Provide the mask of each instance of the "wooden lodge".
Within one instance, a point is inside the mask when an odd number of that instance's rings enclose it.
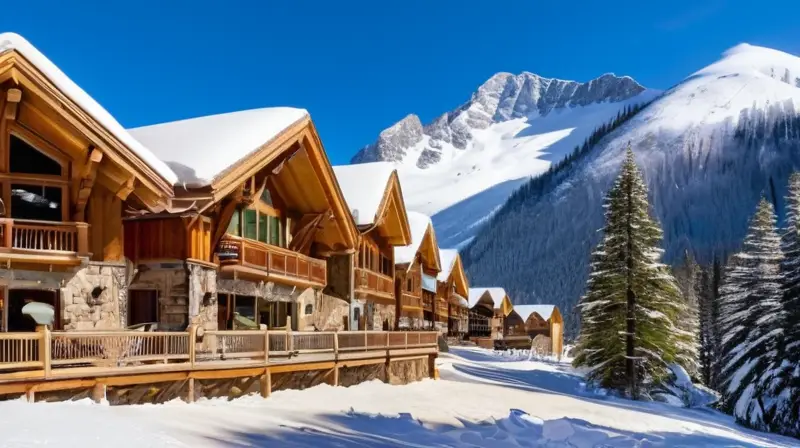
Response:
[[[468,333],[469,305],[467,299],[469,292],[468,282],[458,250],[453,249],[440,249],[440,258],[442,265],[442,270],[437,277],[437,308],[436,317],[437,321],[446,324],[446,335],[460,339]]]
[[[408,246],[395,247],[394,251],[395,259],[395,281],[396,295],[399,299],[397,303],[397,329],[436,329],[435,308],[437,289],[437,276],[441,269],[441,263],[439,257],[439,250],[430,218],[422,214],[414,212],[407,212],[411,231],[411,242]]]
[[[524,329],[527,334],[533,341],[534,346],[543,354],[548,355],[554,355],[560,357],[563,350],[563,336],[564,327],[563,318],[557,306],[553,305],[516,305],[514,308],[515,312],[519,315],[524,323]]]
[[[358,248],[354,271],[354,298],[351,304],[352,328],[360,330],[393,330],[397,323],[398,294],[395,285],[395,263],[394,248],[411,244],[411,233],[397,173],[391,163],[380,162],[355,165],[335,166],[334,171],[359,231]]]

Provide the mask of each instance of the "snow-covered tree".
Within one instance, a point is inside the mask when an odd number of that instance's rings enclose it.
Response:
[[[678,327],[688,334],[692,335],[693,348],[685,356],[681,355],[678,361],[691,376],[695,378],[699,375],[699,362],[696,356],[700,338],[699,303],[701,291],[701,269],[690,253],[686,250],[682,263],[673,269],[674,276],[686,306],[680,313],[676,323]]]
[[[720,276],[720,264],[716,257],[712,265],[701,269],[698,299],[699,303],[699,355],[700,375],[703,383],[711,388],[715,388],[716,381],[715,366],[717,359],[719,342],[718,319],[718,296]]]
[[[659,247],[662,235],[660,226],[650,217],[646,186],[629,147],[619,176],[605,198],[605,218],[604,237],[592,256],[591,273],[586,293],[579,303],[582,324],[575,365],[589,367],[588,379],[604,387],[626,392],[633,398],[639,398],[643,386],[659,384],[670,375],[669,364],[687,356],[696,358],[692,335],[675,325],[679,315],[687,309],[677,285],[668,267],[660,262],[662,251]]]
[[[765,393],[762,378],[775,360],[782,331],[782,284],[780,239],[776,227],[776,217],[771,203],[762,198],[752,219],[741,251],[732,257],[720,290],[720,308],[721,350],[719,376],[719,384],[723,397],[722,407],[742,422],[755,427],[764,427],[768,422],[772,399]]]
[[[784,256],[781,266],[783,277],[783,321],[780,326],[784,328],[785,334],[776,357],[762,380],[767,384],[767,391],[776,397],[776,415],[773,423],[774,429],[796,436],[800,436],[800,173],[795,172],[790,177],[786,205],[786,224],[781,237],[781,248]]]

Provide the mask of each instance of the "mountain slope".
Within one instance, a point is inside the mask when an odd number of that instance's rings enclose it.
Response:
[[[800,164],[800,122],[796,111],[800,105],[800,58],[777,51],[743,44],[726,52],[721,60],[688,77],[594,147],[588,154],[531,188],[524,187],[495,216],[491,225],[483,228],[462,255],[472,282],[493,281],[507,290],[520,303],[555,303],[565,310],[568,334],[574,335],[578,324],[574,306],[583,291],[588,273],[589,254],[601,236],[597,231],[603,224],[602,198],[619,170],[626,143],[630,142],[648,183],[654,212],[665,229],[666,261],[675,260],[685,250],[690,250],[704,263],[738,248],[760,195],[765,192],[781,210],[787,175]]]
[[[498,73],[482,85],[465,104],[424,126],[416,115],[410,115],[381,133],[376,142],[363,148],[353,157],[352,162],[391,161],[397,165],[409,209],[432,215],[441,247],[459,246],[469,240],[497,207],[520,185],[529,177],[546,171],[551,164],[560,160],[582,142],[597,126],[610,120],[626,107],[649,101],[660,93],[646,89],[630,78],[607,74],[586,83],[545,78],[527,72],[520,74]]]

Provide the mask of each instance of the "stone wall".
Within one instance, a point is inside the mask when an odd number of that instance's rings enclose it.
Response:
[[[386,382],[386,363],[378,363],[380,364],[375,364],[352,367],[339,367],[339,386],[348,387],[368,381],[377,380],[384,382]]]
[[[421,315],[417,315],[415,314],[411,315],[403,313],[398,320],[398,329],[413,330],[423,330],[425,327],[425,323]]]
[[[412,359],[414,360],[393,361],[389,363],[387,370],[387,377],[386,382],[393,385],[401,385],[431,377],[430,364],[429,359]]]
[[[97,262],[89,262],[86,266],[78,269],[60,290],[61,308],[62,312],[61,321],[63,330],[119,329],[124,326],[127,310],[127,293],[126,264]]]
[[[218,330],[217,283],[217,274],[216,269],[193,263],[187,262],[186,267],[188,274],[188,286],[189,320],[194,325],[200,326],[207,330]]]
[[[182,331],[188,326],[189,306],[189,292],[187,271],[184,263],[161,263],[163,264],[143,265],[139,266],[137,273],[129,288],[131,290],[141,289],[157,291],[159,304],[159,325],[161,330],[171,330]]]
[[[298,326],[300,331],[341,331],[345,329],[345,321],[349,315],[349,306],[347,301],[334,297],[328,295],[316,290],[309,288],[300,295],[297,300],[298,318]],[[311,307],[311,314],[306,314],[309,304]]]
[[[368,328],[371,330],[378,331],[386,330],[393,331],[396,323],[396,306],[393,304],[385,304],[373,303],[372,308],[373,312],[372,323],[372,328]]]

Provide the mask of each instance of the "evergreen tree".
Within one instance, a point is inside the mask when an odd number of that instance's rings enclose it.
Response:
[[[718,263],[716,259],[713,265],[701,269],[699,293],[698,297],[699,303],[699,356],[700,376],[704,385],[714,388],[715,377],[713,367],[716,361],[718,339],[716,335],[717,324],[715,311],[717,298],[716,275]]]
[[[733,415],[740,421],[755,427],[764,427],[768,422],[771,397],[765,396],[760,379],[774,361],[781,333],[780,323],[782,314],[781,263],[780,239],[775,226],[776,217],[771,203],[763,197],[752,219],[741,252],[734,255],[728,268],[721,288],[720,307],[721,350],[720,367],[720,385],[723,397],[722,408]]]
[[[697,377],[699,373],[699,368],[697,356],[700,334],[699,309],[699,297],[701,293],[701,268],[687,250],[682,263],[674,269],[674,276],[686,306],[680,313],[676,323],[678,327],[686,333],[692,335],[692,341],[691,350],[687,353],[680,353],[678,361],[692,377]]]
[[[579,303],[582,324],[575,365],[589,367],[588,379],[604,387],[626,392],[634,399],[639,398],[643,384],[659,384],[669,376],[668,365],[683,356],[697,357],[693,352],[692,336],[675,325],[676,319],[686,308],[677,285],[668,268],[660,262],[662,251],[658,246],[663,233],[656,222],[650,217],[646,186],[629,147],[619,176],[605,198],[606,220],[603,239],[592,256],[591,272],[586,294]]]
[[[784,258],[781,266],[783,274],[783,303],[784,319],[781,326],[786,333],[773,364],[763,380],[768,384],[768,392],[777,396],[775,425],[781,432],[800,437],[800,173],[795,172],[790,176],[786,207],[786,226],[782,234],[781,247]]]

